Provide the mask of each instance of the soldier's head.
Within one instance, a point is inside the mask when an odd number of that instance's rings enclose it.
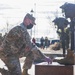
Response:
[[[66,3],[61,6],[59,7],[63,10],[61,11],[66,15],[63,15],[67,18],[74,18],[75,16],[75,4],[70,3]]]
[[[58,17],[60,18],[56,18],[53,20],[54,24],[55,25],[59,28],[57,29],[61,29],[67,27],[68,23],[69,24],[68,20],[64,19],[66,18]]]
[[[30,14],[28,12],[24,18],[23,22],[24,24],[27,28],[27,29],[31,29],[35,24],[36,26],[35,22],[35,18]]]

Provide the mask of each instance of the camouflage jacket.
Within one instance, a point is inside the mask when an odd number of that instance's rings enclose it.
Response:
[[[21,57],[25,56],[30,52],[32,48],[32,44],[30,40],[31,40],[28,32],[26,27],[22,24],[19,25],[21,26],[17,26],[11,29],[5,38],[1,46],[3,49],[3,53],[2,51],[3,55],[8,56],[14,55],[17,56]]]
[[[2,44],[3,38],[4,37],[0,36],[0,46]]]

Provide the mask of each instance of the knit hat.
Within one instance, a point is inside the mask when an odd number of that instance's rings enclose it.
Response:
[[[35,16],[34,18],[31,14],[27,13],[25,17],[26,18],[27,17],[32,20],[33,20],[33,24],[36,25],[35,20]]]

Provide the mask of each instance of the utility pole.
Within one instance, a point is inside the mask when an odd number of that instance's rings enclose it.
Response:
[[[36,3],[34,3],[34,16],[36,19]],[[34,38],[35,36],[35,30],[36,30],[34,25]]]
[[[33,9],[30,11],[32,16],[36,17],[35,16],[36,12],[36,3],[34,3],[34,11]],[[31,31],[31,37],[33,34],[35,38],[35,25],[33,30],[32,28]]]
[[[7,34],[8,32],[8,25],[9,27],[8,20],[6,24],[7,24]]]
[[[30,12],[33,17],[33,12],[34,12],[32,8]],[[32,28],[31,31],[31,38],[33,34]]]

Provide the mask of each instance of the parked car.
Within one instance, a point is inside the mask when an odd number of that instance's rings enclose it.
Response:
[[[56,42],[60,42],[60,40],[51,40],[51,44],[54,44]]]

